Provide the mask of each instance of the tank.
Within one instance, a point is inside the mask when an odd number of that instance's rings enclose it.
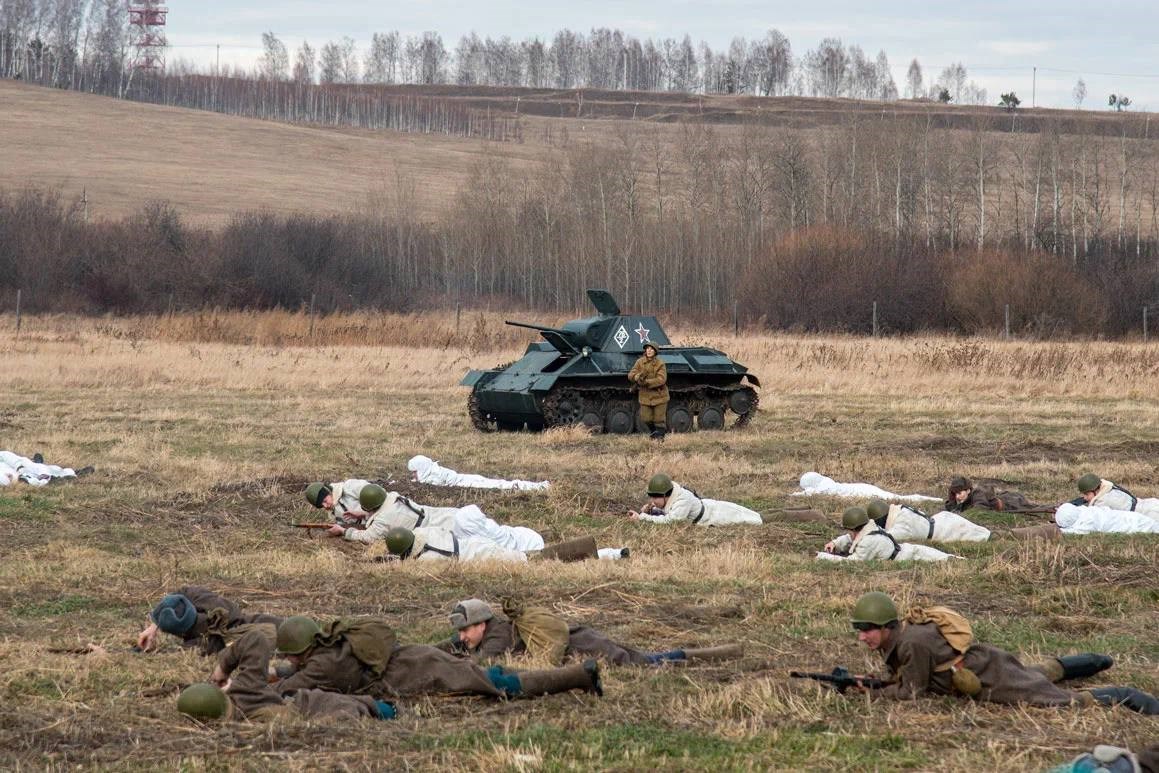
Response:
[[[612,295],[606,290],[590,289],[586,292],[598,315],[567,322],[561,328],[507,320],[508,325],[538,330],[543,340],[532,342],[519,360],[493,369],[469,371],[460,383],[471,388],[467,406],[474,426],[481,431],[533,429],[582,424],[593,430],[623,435],[639,430],[637,398],[626,376],[649,340],[656,345],[667,370],[670,399],[667,416],[668,431],[723,430],[730,415],[734,417],[732,427],[744,425],[757,412],[759,380],[743,366],[714,348],[673,346],[655,316],[624,315]]]

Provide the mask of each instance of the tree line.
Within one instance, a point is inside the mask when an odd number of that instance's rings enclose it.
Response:
[[[796,95],[891,100],[900,97],[885,50],[873,55],[836,37],[825,38],[813,49],[796,53],[788,37],[775,28],[756,38],[735,37],[726,48],[716,49],[685,34],[682,38],[641,39],[604,26],[585,33],[562,28],[547,39],[535,37],[517,41],[507,36],[481,37],[472,31],[449,48],[437,31],[402,37],[398,31],[374,32],[364,51],[349,37],[328,41],[316,48],[305,40],[292,54],[274,32],[262,35],[263,54],[254,69],[198,67],[184,61],[170,61],[166,74],[180,76],[201,75],[310,84],[425,84],[739,94],[766,96]],[[0,0],[0,76],[64,88],[135,98],[133,86],[143,73],[130,67],[132,52],[126,5],[123,0]],[[904,96],[937,98],[943,92],[958,103],[985,104],[987,92],[968,79],[965,66],[958,62],[927,78],[915,58],[907,71]]]
[[[874,301],[882,329],[975,331],[1001,329],[1008,305],[1014,330],[1119,335],[1137,329],[1141,307],[1159,304],[1159,154],[1145,118],[1122,115],[1116,134],[1070,135],[1049,124],[1034,135],[938,129],[920,117],[849,114],[841,125],[823,130],[685,124],[668,131],[625,126],[607,146],[571,141],[534,170],[517,169],[495,154],[479,161],[441,218],[419,223],[408,214],[414,181],[400,173],[389,205],[348,215],[239,213],[220,229],[190,225],[172,206],[158,202],[119,222],[86,223],[78,205],[51,191],[12,191],[0,196],[0,288],[25,290],[27,309],[127,312],[161,311],[173,297],[178,307],[296,308],[313,296],[321,309],[393,308],[512,303],[552,312],[585,311],[583,289],[606,286],[629,308],[679,316],[730,317],[735,305],[746,320],[779,329],[868,331]]]

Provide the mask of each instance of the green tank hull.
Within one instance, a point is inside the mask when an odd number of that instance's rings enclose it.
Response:
[[[759,380],[721,351],[705,347],[673,347],[655,316],[623,315],[612,295],[603,290],[587,290],[598,316],[568,322],[560,328],[514,322],[506,323],[539,330],[544,340],[531,343],[521,359],[496,369],[469,371],[460,383],[472,387],[467,406],[473,423],[481,431],[533,429],[582,424],[595,431],[625,434],[639,430],[636,397],[626,375],[642,353],[645,340],[656,344],[667,370],[669,391],[668,430],[678,432],[700,429],[723,429],[730,414],[736,417],[734,425],[746,423],[757,411]]]

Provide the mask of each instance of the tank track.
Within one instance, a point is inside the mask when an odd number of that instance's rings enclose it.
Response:
[[[543,398],[542,408],[546,427],[565,426],[580,423],[584,414],[595,413],[605,420],[610,408],[630,403],[634,408],[637,404],[635,394],[628,388],[602,387],[570,385],[551,392]],[[744,414],[737,415],[730,429],[736,429],[746,426],[758,410],[759,394],[752,387],[739,384],[723,387],[700,385],[668,388],[673,401],[679,400],[689,407],[693,414],[699,415],[705,407],[716,404],[722,411],[722,416],[731,411],[728,398],[732,394],[739,391],[745,391],[749,394],[751,402],[750,410]],[[580,406],[575,405],[575,398],[579,398]]]
[[[487,419],[479,403],[479,399],[476,392],[473,388],[468,398],[468,410],[472,423],[476,429],[482,432],[494,432],[497,424]]]

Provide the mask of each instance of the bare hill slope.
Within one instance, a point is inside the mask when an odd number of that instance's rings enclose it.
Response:
[[[386,195],[386,200],[424,219],[442,210],[475,161],[488,152],[517,160],[533,158],[534,149],[511,143],[497,145],[442,136],[336,129],[285,124],[144,104],[0,80],[0,190],[28,186],[59,187],[69,197],[87,190],[90,215],[97,218],[118,217],[137,210],[148,200],[167,199],[192,220],[219,221],[242,209],[303,210],[318,212],[349,211],[363,205],[370,196]],[[413,182],[414,196],[404,194],[401,206],[397,196],[400,176]]]

